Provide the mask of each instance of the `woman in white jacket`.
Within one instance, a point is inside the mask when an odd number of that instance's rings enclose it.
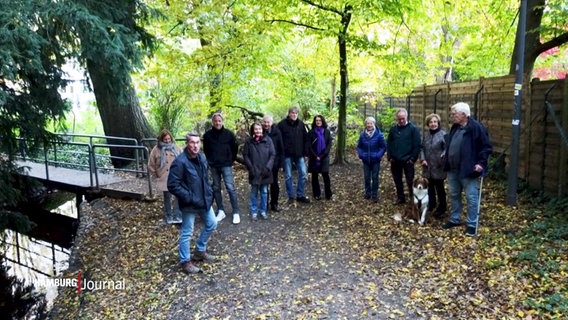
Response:
[[[158,143],[152,150],[149,157],[148,168],[149,171],[155,179],[156,190],[163,192],[163,204],[166,223],[171,224],[176,224],[181,223],[181,215],[177,201],[174,196],[171,195],[167,188],[167,182],[171,163],[182,151],[180,147],[176,145],[175,141],[173,140],[172,135],[168,130],[164,129],[158,134]]]

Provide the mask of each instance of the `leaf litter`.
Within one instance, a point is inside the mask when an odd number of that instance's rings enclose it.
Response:
[[[381,169],[380,202],[376,204],[363,199],[363,169],[354,157],[349,165],[331,166],[333,201],[313,201],[309,204],[288,204],[281,173],[281,212],[269,212],[269,219],[254,222],[247,216],[249,188],[244,168],[237,164],[234,169],[241,209],[241,225],[232,225],[229,217],[221,222],[209,242],[208,251],[218,257],[218,261],[199,264],[204,273],[187,276],[179,271],[177,246],[180,228],[163,223],[161,201],[142,202],[104,198],[86,205],[69,268],[62,277],[76,278],[79,273],[93,279],[125,280],[123,290],[98,290],[79,293],[71,288],[61,289],[50,315],[52,319],[458,319],[516,319],[564,318],[566,313],[568,258],[566,243],[544,243],[531,255],[525,250],[534,244],[522,240],[522,231],[542,218],[545,209],[528,202],[512,207],[505,205],[506,191],[503,182],[485,179],[478,238],[465,237],[461,228],[442,230],[443,220],[429,219],[425,226],[394,220],[392,216],[403,213],[404,207],[392,205],[396,193],[386,162]],[[546,305],[556,293],[561,302],[547,310]],[[554,262],[553,273],[534,265]],[[196,231],[201,231],[202,221],[196,219]],[[307,182],[306,193],[311,197],[311,187]]]

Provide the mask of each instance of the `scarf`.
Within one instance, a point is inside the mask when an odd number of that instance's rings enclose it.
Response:
[[[437,129],[433,130],[429,129],[430,134],[433,136],[438,132],[439,132],[441,128],[439,126]]]
[[[324,128],[322,127],[318,127],[315,129],[316,137],[317,137],[316,142],[316,153],[318,156],[322,154],[326,148],[326,146],[324,136]]]
[[[160,149],[160,167],[161,169],[164,165],[166,157],[166,151],[170,150],[168,151],[172,152],[177,158],[178,153],[175,147],[175,145],[176,144],[172,143],[167,144],[163,142],[158,142],[158,146]]]
[[[372,130],[367,130],[366,128],[365,133],[365,134],[367,138],[371,138],[374,134],[376,129],[374,126]]]

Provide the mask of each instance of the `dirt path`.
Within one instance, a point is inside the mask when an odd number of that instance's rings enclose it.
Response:
[[[389,171],[382,168],[381,200],[377,205],[363,199],[362,166],[353,159],[349,166],[332,166],[333,201],[314,201],[310,204],[287,205],[285,191],[281,195],[282,212],[269,214],[269,219],[253,222],[247,215],[248,186],[242,166],[235,170],[242,216],[242,224],[232,225],[229,217],[220,223],[209,244],[208,250],[219,257],[219,261],[200,265],[205,273],[188,276],[180,272],[177,251],[178,227],[163,224],[160,202],[151,203],[103,199],[86,206],[72,266],[64,276],[74,278],[79,274],[94,280],[125,280],[125,288],[117,290],[106,289],[77,293],[75,289],[63,289],[51,317],[56,319],[318,319],[455,319],[506,317],[516,313],[506,308],[519,303],[513,294],[516,290],[503,275],[487,268],[487,261],[503,245],[488,235],[489,230],[498,228],[502,221],[488,217],[480,231],[480,239],[465,238],[462,230],[441,230],[442,221],[432,220],[423,228],[409,223],[398,223],[391,217],[402,208],[393,206],[394,190]],[[485,202],[499,205],[503,195],[498,192],[488,192]],[[514,233],[510,226],[501,226]],[[307,195],[312,196],[309,183]],[[197,230],[202,225],[198,219]]]

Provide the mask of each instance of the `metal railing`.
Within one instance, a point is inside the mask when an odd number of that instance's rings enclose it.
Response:
[[[149,156],[148,148],[138,143],[136,139],[120,137],[79,134],[56,134],[57,140],[47,142],[38,150],[32,154],[28,153],[28,149],[26,145],[29,141],[24,138],[18,138],[20,146],[19,154],[16,157],[25,161],[40,163],[45,164],[45,175],[47,180],[50,180],[49,170],[49,166],[89,171],[90,181],[90,188],[100,189],[99,178],[100,173],[115,172],[124,172],[133,173],[138,177],[145,177],[148,185],[148,193],[150,197],[153,197],[151,177],[145,164]],[[125,149],[132,150],[133,157],[123,156],[112,156],[110,149]],[[134,164],[133,168],[117,168],[111,165],[113,160],[118,160],[130,162]],[[122,144],[106,143],[109,141],[117,141],[124,142],[127,144]]]

